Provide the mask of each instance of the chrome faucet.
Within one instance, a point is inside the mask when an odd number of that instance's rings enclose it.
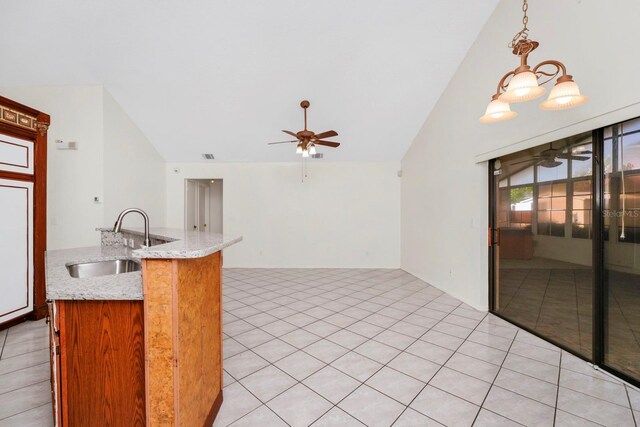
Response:
[[[138,208],[129,208],[122,211],[119,215],[113,229],[113,232],[120,232],[122,227],[122,221],[125,215],[131,212],[136,212],[142,215],[144,219],[144,227],[145,231],[144,238],[144,245],[147,247],[151,246],[150,242],[149,229],[149,218],[147,214],[142,210]]]

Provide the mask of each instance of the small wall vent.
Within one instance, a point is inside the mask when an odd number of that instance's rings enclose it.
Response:
[[[316,159],[322,159],[323,157],[323,153],[315,153],[317,154],[313,154],[312,153],[311,158]]]
[[[207,160],[215,160],[215,158],[213,154],[209,154],[205,153],[206,154],[202,154],[203,158]]]

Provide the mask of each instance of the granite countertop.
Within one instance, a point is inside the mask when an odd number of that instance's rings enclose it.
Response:
[[[94,246],[90,247],[46,251],[46,289],[47,299],[58,300],[143,300],[142,283],[142,276],[140,271],[104,276],[81,278],[74,278],[70,276],[66,266],[70,264],[131,258],[135,258],[131,249],[123,246]]]
[[[177,258],[200,258],[219,251],[242,240],[242,236],[228,236],[214,233],[193,231],[186,231],[177,229],[165,228],[150,228],[150,237],[162,240],[167,240],[170,242],[150,247],[138,249],[133,251],[133,256],[139,258],[152,258],[157,259],[168,258],[172,259]],[[141,228],[123,228],[123,231],[133,234],[143,236],[145,231]],[[112,229],[106,229],[108,232]]]
[[[213,233],[188,231],[165,228],[151,228],[150,237],[169,242],[145,248],[131,249],[125,246],[100,246],[46,251],[46,279],[47,299],[88,300],[143,300],[141,271],[94,277],[74,278],[70,276],[66,266],[72,264],[130,258],[139,261],[146,258],[151,259],[200,258],[219,251],[242,240],[241,236],[231,237]],[[133,229],[123,228],[123,232],[138,235],[144,235],[143,229]],[[99,230],[111,231],[111,227]]]

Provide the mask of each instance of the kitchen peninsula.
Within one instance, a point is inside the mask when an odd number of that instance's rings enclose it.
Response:
[[[211,426],[222,402],[221,250],[240,241],[242,237],[230,237],[217,234],[157,228],[150,231],[151,247],[134,249],[128,245],[142,242],[143,231],[124,229],[118,234],[102,228],[101,246],[73,249],[46,251],[47,298],[50,302],[52,357],[52,387],[56,425],[65,426],[100,425],[145,426]]]

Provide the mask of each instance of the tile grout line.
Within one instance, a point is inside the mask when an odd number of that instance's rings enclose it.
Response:
[[[313,421],[314,422],[315,422],[321,418],[328,412],[334,408],[332,407],[338,407],[339,409],[338,404],[344,400],[350,395],[365,384],[368,380],[385,367],[396,357],[400,354],[404,352],[405,351],[400,350],[400,353],[393,358],[386,364],[382,364],[382,366],[372,374],[364,381],[360,381],[359,379],[353,377],[347,373],[340,370],[332,366],[333,369],[337,369],[340,372],[352,378],[357,381],[361,384],[353,390],[336,404],[332,404],[334,403],[329,401],[333,406],[326,411],[325,413],[321,414],[319,418]],[[420,306],[413,311],[412,312],[408,312],[405,316],[400,319],[390,318],[395,320],[397,321],[385,328],[376,335],[373,337],[377,336],[383,332],[387,330],[407,317],[413,314],[418,310],[425,307],[427,305],[433,301],[438,298],[443,294],[440,295],[432,299],[421,306]],[[373,361],[376,363],[381,363],[379,362],[359,353],[358,353],[354,351],[359,345],[355,347],[354,348],[354,349],[349,349],[337,343],[333,343],[344,348],[348,350],[348,352],[344,354],[346,355],[350,352],[354,352],[359,355],[363,357]],[[301,381],[297,382],[300,383],[316,373],[321,370],[328,366],[331,366],[331,364],[324,364],[326,365],[310,374]],[[335,333],[339,332],[342,330],[346,329],[350,326],[355,323],[357,323],[360,321],[364,321],[363,319],[359,320],[357,319],[353,319],[357,321],[353,323],[345,327],[340,328],[338,331],[334,332]],[[414,339],[414,343],[416,342],[430,330],[433,328],[429,328],[418,338],[410,337]],[[421,291],[421,289],[418,289],[402,298],[403,301],[405,299],[412,295]],[[395,303],[389,304],[383,308],[378,310],[377,312],[371,313],[374,314],[382,315],[378,312],[385,308],[386,308],[400,301],[396,301]],[[458,305],[452,306],[452,310],[448,313],[446,314],[448,315],[456,309],[462,305],[461,301]],[[320,395],[309,387],[304,384],[302,384],[316,394],[317,394],[323,399],[328,401],[327,399]],[[291,388],[293,387],[293,386],[288,388],[272,398],[270,401],[274,399]],[[397,402],[397,400],[396,400],[390,396],[388,396],[382,392],[374,388],[374,390],[392,399]],[[309,355],[308,353],[304,351],[304,348],[305,348],[313,344],[313,343],[310,343],[310,344],[304,347],[303,349],[297,349]],[[363,301],[363,302],[367,302],[371,299],[376,298],[376,296],[372,296],[372,297],[368,299]],[[373,340],[373,338],[370,338],[363,336],[365,338],[369,341]],[[335,359],[334,361],[340,358],[344,356],[344,355]],[[481,319],[478,323],[478,326],[482,321]],[[405,406],[402,402],[398,402],[401,404]],[[378,325],[374,325],[372,326],[376,326],[380,327]],[[304,329],[300,327],[299,327],[298,329]],[[352,331],[346,330],[350,333]],[[312,354],[310,356],[315,358]],[[314,343],[319,341],[320,340],[318,340],[314,342]],[[359,303],[355,305],[358,305],[362,303]],[[347,315],[346,315],[344,316],[351,317]],[[329,317],[328,315],[324,318]],[[328,340],[332,343],[333,341]],[[441,319],[438,323],[442,321]],[[333,325],[337,327],[339,326],[335,325]],[[419,380],[417,380],[421,382],[423,381]],[[353,417],[350,413],[349,415]],[[395,349],[394,347],[390,346],[391,347]],[[384,292],[382,293],[386,293],[388,292]],[[336,299],[340,299],[340,296],[339,298]],[[432,361],[429,362],[433,363]],[[360,344],[361,345],[365,343]],[[367,323],[369,322],[364,322]],[[320,338],[323,339],[325,338]],[[389,368],[392,369],[394,368]]]
[[[434,374],[426,383],[424,387],[418,392],[405,408],[394,421],[391,425],[395,424],[398,420],[411,405],[415,400],[430,384],[430,383],[438,374],[445,366],[448,361],[456,354],[458,349],[466,342],[466,338],[458,347],[447,359]],[[486,313],[486,314],[480,322],[472,330],[467,337],[471,335],[477,328],[489,315],[489,313]],[[417,410],[418,409],[410,408],[416,411],[430,419],[427,415]],[[438,389],[450,395],[452,395],[452,394],[439,388]],[[461,397],[453,395],[454,396],[461,399]],[[480,411],[481,407],[478,409],[478,413]],[[438,387],[436,387],[432,385],[432,387],[433,387],[437,388]],[[463,399],[464,400],[466,401],[466,399]],[[438,422],[437,419],[436,422]]]
[[[18,391],[36,385],[44,383],[48,383],[51,381],[49,380],[42,380],[44,381],[39,381],[32,384],[15,389],[10,392],[13,392]],[[50,399],[49,402],[29,408],[24,411],[18,412],[20,413],[28,411],[37,407],[43,406],[46,405],[51,405],[52,403]],[[1,420],[17,415],[18,413],[10,415],[8,417],[4,417],[0,419]],[[3,395],[5,394],[7,393],[3,393]]]
[[[1,397],[9,393],[15,392],[44,382],[50,382],[50,377],[49,379],[41,380],[36,380],[35,382],[24,385],[21,386],[11,390],[1,393],[0,392],[0,397]],[[47,363],[49,362],[44,362]],[[28,369],[30,368],[25,368]]]
[[[19,412],[9,416],[8,417],[0,418],[0,421],[8,419],[32,410],[40,408],[44,406],[50,406],[51,404],[51,402],[47,402],[49,403],[45,403]]]
[[[442,296],[447,294],[441,293],[438,295],[428,295],[431,299],[427,301],[420,301],[424,303],[420,306],[414,306],[419,308],[416,308],[412,311],[405,311],[404,309],[400,309],[405,313],[405,316],[399,319],[392,317],[395,321],[388,326],[383,328],[371,337],[362,334],[356,331],[350,330],[349,327],[357,323],[361,322],[369,324],[376,327],[380,327],[381,326],[368,322],[364,319],[373,315],[374,314],[378,315],[385,316],[384,314],[380,314],[379,312],[385,309],[396,305],[396,308],[399,303],[410,304],[406,302],[408,298],[412,295],[421,291],[420,289],[410,289],[414,292],[406,293],[402,292],[393,294],[393,290],[387,289],[383,289],[381,281],[372,286],[373,289],[375,289],[375,293],[367,293],[368,298],[363,300],[352,296],[363,290],[363,286],[357,286],[351,287],[354,285],[361,284],[371,279],[372,278],[365,278],[351,284],[346,288],[351,292],[345,293],[339,293],[335,292],[336,288],[328,286],[328,284],[323,284],[323,292],[311,294],[307,293],[312,298],[317,297],[322,298],[323,293],[332,293],[333,299],[329,299],[329,301],[337,301],[344,297],[348,297],[353,298],[361,301],[356,303],[344,304],[347,306],[342,310],[335,311],[334,309],[329,309],[333,313],[327,315],[323,317],[318,317],[311,315],[315,320],[314,321],[303,326],[293,325],[296,329],[290,332],[302,330],[318,337],[316,333],[303,329],[309,325],[321,321],[332,324],[330,322],[326,322],[326,318],[334,315],[335,314],[341,314],[344,316],[351,317],[350,315],[346,315],[341,312],[347,310],[351,308],[357,308],[369,312],[369,314],[363,318],[363,317],[356,318],[352,317],[352,319],[355,321],[350,324],[343,327],[337,325],[331,324],[339,329],[331,334],[323,336],[319,336],[319,339],[313,342],[315,343],[321,340],[325,339],[346,350],[348,355],[349,352],[353,352],[360,355],[365,358],[370,359],[370,358],[357,352],[356,350],[359,346],[367,343],[372,341],[383,344],[388,346],[390,345],[381,341],[377,341],[375,338],[387,331],[390,331],[413,339],[412,343],[408,345],[403,348],[399,348],[392,345],[389,346],[400,352],[386,364],[385,364],[372,375],[362,382],[356,389],[360,388],[367,381],[374,375],[378,372],[385,367],[393,360],[398,356],[403,353],[411,354],[417,357],[420,357],[406,351],[406,349],[415,343],[421,340],[427,342],[426,340],[422,340],[427,333],[435,328],[438,324],[443,323],[454,326],[458,327],[462,326],[446,320],[450,316],[460,316],[472,320],[477,321],[476,326],[472,330],[472,332],[477,329],[478,326],[484,323],[488,316],[483,317],[483,319],[479,321],[473,318],[468,318],[464,316],[460,315],[460,313],[453,313],[459,308],[465,309],[464,308],[461,303],[451,306],[449,312],[443,312],[437,308],[427,306]],[[400,322],[405,320],[408,316],[415,314],[421,316],[415,312],[422,308],[428,308],[439,312],[444,313],[444,317],[438,319],[434,319],[429,317],[425,317],[425,319],[436,320],[438,321],[432,326],[428,328],[417,338],[410,336],[404,334],[395,330],[390,329]],[[352,349],[344,346],[340,344],[327,339],[327,337],[335,333],[345,330],[345,329],[349,332],[362,336],[366,339],[363,343],[357,346]],[[316,307],[321,307],[322,303],[314,303],[314,306],[304,309],[300,309],[298,308],[292,309],[295,313],[283,318],[278,318],[273,321],[281,320],[285,322],[290,324],[286,319],[299,313],[306,314],[306,311],[312,309]],[[511,347],[515,341],[521,342],[525,344],[531,345],[538,348],[544,348],[544,347],[529,343],[525,341],[521,341],[517,339],[518,335],[516,335],[511,341],[509,348],[505,354],[505,356],[499,369],[509,369],[502,366],[507,357],[510,352]],[[361,307],[355,307],[363,304],[363,302],[371,302],[375,304],[383,306],[376,311],[374,312],[370,312],[370,307],[365,308]],[[452,355],[456,353],[463,344],[468,341],[475,342],[469,339],[469,334],[464,338],[444,332],[437,331],[443,334],[463,340],[462,342],[454,352]],[[301,348],[294,346],[296,350],[293,352],[301,351],[306,354],[310,356],[315,358],[315,356],[304,351],[308,347],[314,344],[310,343]],[[258,297],[262,299],[261,303],[262,302],[273,301],[271,300],[276,299],[280,297],[278,297],[271,299],[267,299],[261,296],[266,292],[259,293],[255,293],[247,292]],[[290,283],[292,283],[295,289],[295,295],[299,292],[304,294],[305,292],[299,289],[300,287],[298,282],[292,280]],[[256,288],[256,284],[247,283],[250,287],[250,289],[241,289],[240,292],[254,291]],[[321,361],[325,366],[319,369],[320,370],[327,366],[331,366],[331,363],[343,356],[341,356],[328,363]],[[547,363],[540,360],[534,359],[524,356],[518,355],[521,357],[536,361],[537,362],[547,364]],[[281,295],[282,288],[275,290],[269,290],[269,293],[275,292]],[[265,311],[254,307],[251,305],[244,305],[250,307],[260,312],[265,313]],[[300,299],[294,298],[296,300],[289,303],[290,304],[295,304],[298,302],[304,302]],[[501,335],[488,333],[488,335],[503,338],[507,338]],[[274,303],[281,307],[291,308],[284,304]],[[489,345],[485,347],[494,349],[500,351],[504,351]],[[251,329],[262,329],[248,322],[253,328]],[[281,336],[287,334],[283,334],[280,336],[276,337],[272,340],[267,341],[270,342],[276,339],[280,339]],[[236,320],[240,320],[247,321],[239,318],[237,316],[234,316]],[[440,369],[435,373],[433,377],[438,374],[436,373],[445,365],[441,365]],[[401,285],[406,285],[413,282],[406,282]],[[560,375],[561,366],[557,366]],[[437,346],[441,346],[439,344],[433,343],[429,343]],[[270,366],[278,362],[276,361],[273,363],[269,362]],[[481,343],[476,343],[476,344],[484,346],[486,345]],[[386,396],[387,395],[374,388],[377,391]],[[403,404],[405,407],[405,412],[408,405]],[[581,372],[576,372],[582,375],[586,375]],[[482,361],[488,363],[486,360],[478,359]],[[474,356],[465,355],[476,359]],[[338,404],[332,406],[329,410],[330,410]],[[301,380],[296,382],[301,384]],[[557,402],[558,396],[557,394],[556,398],[556,402]],[[443,347],[450,351],[451,349]],[[557,411],[557,403],[556,404],[556,413]],[[380,301],[380,299],[386,300],[384,301]],[[412,323],[409,324],[419,326]],[[268,331],[267,334],[272,335]],[[234,338],[232,335],[228,337]],[[549,364],[550,366],[554,366],[553,364]],[[309,376],[313,375],[315,372],[309,375]],[[374,302],[369,300],[376,300]],[[259,302],[254,304],[261,304]],[[258,346],[256,346],[251,348],[252,349]],[[341,296],[335,296],[336,294]],[[303,381],[309,377],[306,377]],[[554,419],[555,417],[555,411],[554,413]],[[260,344],[262,345],[267,342]],[[389,396],[387,397],[394,399]],[[379,363],[377,360],[375,362]],[[573,372],[570,368],[569,370]],[[384,302],[382,305],[381,302]],[[389,367],[390,369],[394,368]],[[408,377],[415,378],[410,376]],[[559,387],[559,384],[556,386]],[[431,286],[427,284],[427,286]],[[232,313],[228,313],[232,315]],[[262,325],[264,326],[268,324]],[[281,340],[285,342],[287,341]],[[459,398],[459,396],[455,396]],[[523,396],[527,398],[527,396]],[[628,399],[628,392],[627,397]],[[536,401],[535,399],[532,400]],[[495,377],[494,380],[495,383]],[[485,398],[486,401],[486,395]]]
[[[289,387],[270,399],[269,401],[271,401],[287,391],[288,390],[294,387],[298,384],[301,384],[312,392],[317,395],[324,400],[325,400],[332,404],[332,407],[327,410],[325,413],[321,414],[319,418],[318,419],[322,417],[328,412],[333,409],[333,407],[337,407],[337,404],[333,404],[333,402],[329,401],[325,398],[306,385],[302,382],[319,371],[330,365],[320,360],[324,365],[323,367],[313,372],[300,381],[295,378],[292,377],[293,379],[297,381],[296,384],[295,384],[290,387]],[[237,382],[251,394],[260,402],[267,406],[266,402],[263,402],[249,390],[246,387],[241,381],[232,376],[236,381]],[[286,375],[291,377],[291,376],[291,375],[276,366],[275,364],[263,359],[264,360],[268,362],[268,363],[281,371]],[[433,299],[408,314],[401,319],[403,319],[414,313],[417,309],[418,310],[431,302]],[[264,366],[263,368],[259,369],[256,371],[243,377],[244,378],[245,378],[268,367],[269,366]],[[301,349],[296,347],[297,350],[302,352],[306,354],[315,359],[315,357],[314,356],[309,354]],[[344,348],[348,350],[347,354],[352,351],[354,351],[345,347],[344,347],[337,343],[333,343]],[[297,331],[304,328],[296,325],[292,325],[297,327]],[[397,320],[397,321],[390,325],[389,328],[397,323],[402,320]],[[320,337],[320,339],[315,341],[314,342],[314,343],[320,341],[321,339],[325,339],[327,337]],[[363,301],[364,302],[368,301],[370,299],[376,298],[376,296],[372,296],[372,297],[368,299]],[[344,327],[333,333],[341,332],[339,331],[343,330],[347,328]],[[352,392],[356,390],[364,384],[364,382],[361,382],[361,385],[357,387]],[[415,290],[417,291],[411,293],[410,295],[412,295],[418,292],[420,292],[420,290]],[[356,323],[363,320],[353,319],[357,321],[353,323]],[[454,310],[461,305],[460,304],[456,306],[454,306]],[[351,376],[341,371],[339,371],[346,375],[352,378]],[[311,343],[306,346],[302,348],[305,348],[313,344],[313,343]],[[252,353],[256,354],[257,356],[262,358],[261,356],[252,351]],[[372,340],[372,338],[364,337],[368,339],[368,341]],[[380,332],[381,333],[389,329],[387,328]],[[305,330],[307,332],[313,335],[317,335]],[[253,324],[255,330],[256,329],[260,329],[259,327],[255,327]],[[340,297],[339,297],[334,300],[331,301],[335,301],[338,299],[342,298]],[[289,356],[286,356],[278,360],[281,360]],[[387,365],[385,365],[379,369],[376,373],[381,369]],[[386,306],[384,307],[386,308],[393,304],[391,304]],[[248,348],[248,352],[249,351],[253,350],[250,348]],[[371,314],[378,314],[378,312],[375,312]],[[265,331],[262,331],[270,335],[272,335]],[[342,357],[342,356],[338,357],[334,361]],[[375,373],[368,378],[367,377],[367,381],[371,376],[375,375]],[[366,358],[368,358],[367,356],[361,355],[362,356]],[[356,381],[360,382],[359,380],[354,378]],[[330,315],[325,317],[325,318],[333,315],[334,314]],[[265,344],[268,343],[266,342],[259,345]],[[347,396],[341,400],[341,401],[345,399],[348,395]],[[233,423],[237,422],[237,420],[236,419]],[[437,300],[438,297],[433,298]],[[361,302],[357,304],[356,305],[362,304],[361,303]],[[284,321],[286,322],[284,319],[279,319]],[[323,319],[318,319],[315,321],[321,320]],[[274,338],[278,340],[279,337]],[[271,340],[267,342],[270,342],[275,340]],[[318,421],[317,420],[317,419],[313,421],[314,422]],[[340,312],[336,312],[333,314],[339,313]],[[339,327],[336,325],[332,325],[337,327]],[[254,348],[259,346],[260,345],[253,347]],[[351,414],[347,414],[349,415],[353,417]],[[345,316],[350,317],[352,316],[349,316],[345,315]],[[380,363],[376,361],[375,361],[373,362]],[[227,374],[232,375],[227,372]],[[354,306],[350,306],[350,308],[352,307]],[[351,324],[347,326],[347,327],[351,325]],[[378,325],[374,325],[372,326],[376,326]],[[424,332],[428,332],[428,330]],[[406,297],[402,298],[405,299]],[[358,354],[360,353],[355,352]],[[270,406],[269,409],[271,410]],[[379,311],[383,309],[378,310]],[[336,369],[335,366],[334,369]],[[277,412],[276,415],[278,415]],[[385,293],[387,292],[382,292]],[[409,296],[408,294],[407,297]],[[365,316],[368,317],[370,316]],[[311,322],[314,323],[316,322]],[[364,322],[367,323],[369,322]],[[251,331],[246,331],[249,332]],[[290,331],[293,332],[295,331]],[[285,335],[287,334],[282,334]],[[287,341],[282,341],[285,342]],[[356,348],[358,347],[357,345]]]
[[[423,360],[425,360],[431,363],[435,363],[438,364],[438,363],[431,360],[410,352],[407,352],[406,349],[415,343],[419,341],[434,345],[448,351],[452,351],[456,354],[457,350],[453,350],[449,348],[443,347],[437,344],[422,340],[422,337],[427,333],[433,329],[433,327],[429,328],[418,338],[407,336],[408,337],[413,339],[414,341],[403,350],[399,349],[395,348],[397,347],[389,346],[388,344],[380,343],[386,345],[400,351],[400,353],[393,358],[393,359],[389,361],[389,363],[398,356],[402,353],[406,353],[419,358]],[[361,345],[359,345],[353,348],[355,349],[350,349],[332,341],[328,340],[328,341],[339,346],[348,351],[344,354],[343,355],[338,357],[331,362],[330,363],[326,363],[322,361],[320,361],[326,364],[324,365],[329,365],[342,357],[347,354],[351,352],[353,352],[359,355],[376,363],[381,363],[376,360],[372,359],[369,357],[365,355],[358,353],[358,352],[354,350],[360,346]],[[316,343],[323,339],[326,339],[326,336],[325,338],[321,338],[321,339],[309,344],[301,349],[294,346],[298,351],[301,351],[310,356],[317,359],[315,356],[304,351],[304,349],[315,343]],[[467,355],[463,353],[460,353],[466,356],[482,362],[491,364],[495,366],[499,366],[493,363],[485,361],[486,360],[479,359],[473,356]],[[388,330],[393,326],[403,320],[399,320],[399,321],[384,329],[376,335],[377,336]],[[463,345],[466,341],[467,340],[456,336],[447,334],[448,333],[440,332],[442,333],[450,336],[455,338],[462,339],[463,341],[459,346],[459,347]],[[361,381],[345,372],[338,370],[341,372],[357,381],[361,382]],[[421,379],[416,378],[411,375],[403,373],[405,375],[418,381],[423,382]],[[245,376],[244,378],[253,374],[265,368],[266,366],[264,367],[259,369]],[[324,368],[325,367],[323,367],[304,378],[306,379],[320,370]],[[447,368],[455,371],[465,375],[469,375],[452,368]],[[486,346],[483,344],[475,343],[489,348],[496,349],[494,347]],[[484,317],[483,319],[479,321],[477,326],[479,326],[484,321]],[[369,338],[368,341],[374,340],[375,341],[375,335],[373,338]],[[341,329],[333,333],[336,333],[346,328],[341,328]],[[280,359],[277,360],[279,361],[289,356],[285,356]],[[247,352],[245,351],[250,350],[252,349],[247,349],[240,353]],[[270,340],[270,341],[263,343],[265,344],[269,342],[272,342],[274,340]],[[391,332],[397,332],[392,330],[391,330]],[[505,353],[505,358],[507,355],[505,351]],[[369,376],[365,382],[370,378]],[[503,350],[495,349],[497,350],[501,351]],[[536,378],[534,377],[530,377],[534,379]],[[409,315],[413,314],[414,313],[410,313]],[[398,334],[405,335],[401,333],[400,333]],[[513,339],[510,340],[513,342]],[[437,324],[433,326],[435,327]],[[374,325],[372,326],[376,326],[378,325]],[[348,328],[347,331],[352,332],[348,330]],[[390,369],[394,369],[392,368],[390,367]],[[371,375],[375,375],[375,373]],[[285,342],[286,344],[286,341],[282,341]],[[383,367],[386,366],[385,364]],[[378,313],[373,313],[376,314]],[[303,328],[298,328],[301,329]],[[470,332],[469,335],[471,334]],[[232,357],[234,356],[229,356]]]
[[[6,331],[6,332],[2,341],[2,345],[0,348],[0,360],[2,360],[3,352],[4,354],[4,349],[8,335],[8,329],[10,329],[9,327]]]
[[[477,418],[480,412],[484,407],[484,405],[488,396],[495,384],[495,381],[499,375],[503,367],[504,362],[510,353],[511,348],[516,340],[519,330],[514,337],[512,341],[500,366],[485,396],[484,397],[480,407],[481,408],[476,415],[472,424],[473,426],[477,420]],[[496,414],[508,419],[517,423],[516,421],[509,418],[501,414]],[[485,409],[488,410],[490,409]]]
[[[635,425],[637,426],[638,424],[638,420],[636,420],[635,412],[631,400],[629,393],[628,387],[625,384],[625,390],[627,397],[627,399],[629,403],[629,407],[631,411],[632,419]]]
[[[560,383],[562,368],[562,357],[563,355],[561,351],[560,356],[559,367],[558,371],[557,382],[556,395],[554,413],[553,423],[556,424],[557,413],[558,409],[558,404],[560,389]]]

